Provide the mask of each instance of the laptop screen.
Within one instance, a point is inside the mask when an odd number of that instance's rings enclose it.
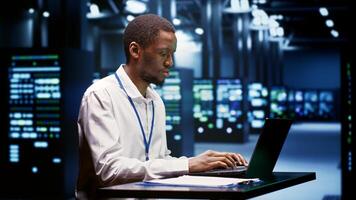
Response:
[[[282,148],[290,128],[293,120],[285,119],[269,119],[267,118],[261,133],[260,134],[249,164],[247,172],[247,177],[251,177],[266,178],[270,177],[272,175],[273,169],[277,161]]]

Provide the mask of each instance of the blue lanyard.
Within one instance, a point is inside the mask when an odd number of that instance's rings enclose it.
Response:
[[[115,76],[118,81],[120,86],[124,91],[126,94],[131,105],[134,110],[139,123],[141,129],[141,133],[142,133],[145,146],[145,151],[146,161],[150,160],[149,159],[149,148],[151,141],[153,131],[154,121],[154,114],[155,112],[154,105],[153,101],[151,101],[152,107],[152,115],[151,128],[149,136],[149,139],[147,143],[147,141],[143,127],[142,123],[136,108],[131,97],[128,95],[120,79],[117,74],[116,72],[115,75]]]

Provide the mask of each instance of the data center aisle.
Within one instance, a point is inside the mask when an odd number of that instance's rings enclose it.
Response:
[[[340,144],[341,128],[339,123],[295,123],[292,127],[275,168],[275,171],[311,171],[316,172],[316,180],[264,195],[253,199],[256,200],[280,200],[284,199],[295,200],[305,199],[312,200],[322,200],[325,196],[334,195],[340,195],[341,191],[340,151]],[[227,151],[238,152],[242,154],[249,160],[252,154],[258,135],[251,135],[248,142],[244,144],[201,143],[195,144],[195,154],[201,153],[208,149],[223,151]]]

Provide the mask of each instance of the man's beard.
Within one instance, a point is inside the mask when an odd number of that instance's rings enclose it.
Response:
[[[150,74],[143,74],[142,77],[142,79],[148,83],[152,83],[156,85],[157,86],[161,86],[159,87],[163,86],[163,85],[165,81],[165,79],[161,80],[158,80],[158,79],[154,77],[149,75]]]

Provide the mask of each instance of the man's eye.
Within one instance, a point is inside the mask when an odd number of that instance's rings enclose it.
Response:
[[[161,55],[160,53],[161,57],[167,57],[168,54],[166,53],[161,53]]]

